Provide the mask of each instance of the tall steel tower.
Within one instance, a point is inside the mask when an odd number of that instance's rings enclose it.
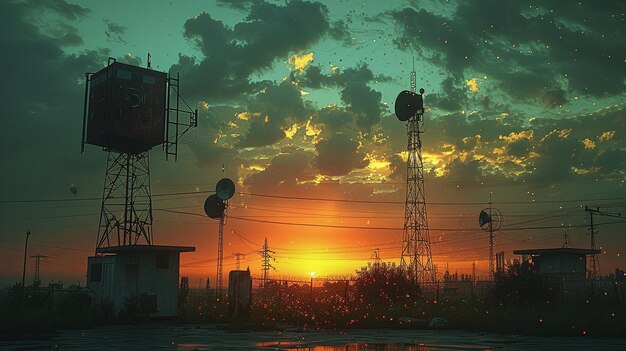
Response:
[[[411,91],[404,91],[399,94],[395,103],[395,111],[399,120],[406,122],[408,139],[407,175],[405,209],[403,233],[403,245],[401,259],[401,266],[422,289],[431,290],[436,288],[436,274],[432,259],[424,187],[424,178],[421,135],[424,131],[423,124],[423,117],[424,111],[422,95],[425,91],[420,88],[420,94],[415,94],[416,82],[415,71],[411,71]]]

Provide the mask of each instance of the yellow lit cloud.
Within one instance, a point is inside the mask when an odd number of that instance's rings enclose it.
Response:
[[[308,66],[308,64],[314,60],[314,56],[313,52],[311,52],[298,56],[299,55],[294,55],[289,59],[289,63],[293,65],[295,69],[301,72]]]
[[[478,85],[477,78],[471,78],[473,79],[466,80],[466,84],[471,92],[478,92],[479,90]]]
[[[291,139],[294,137],[298,130],[298,126],[297,124],[293,124],[291,127],[285,130],[284,131],[286,138]]]
[[[615,131],[605,131],[598,137],[599,141],[607,141],[613,138],[615,134]]]
[[[199,107],[204,110],[208,110],[209,106],[208,102],[204,101],[199,101],[198,104]]]
[[[583,141],[583,142],[585,149],[594,149],[596,147],[596,143],[589,139],[590,138],[585,138]]]
[[[525,130],[527,131],[522,131],[518,133],[512,132],[507,136],[503,136],[501,135],[500,134],[499,139],[507,142],[510,143],[523,139],[531,140],[532,139],[534,135],[534,131],[532,130]]]
[[[242,120],[246,121],[252,119],[250,118],[260,116],[259,112],[252,113],[245,111],[237,114],[236,113],[236,118]]]

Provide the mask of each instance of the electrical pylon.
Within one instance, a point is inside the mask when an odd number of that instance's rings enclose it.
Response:
[[[265,289],[269,274],[269,270],[274,268],[271,263],[272,258],[271,254],[275,254],[275,252],[269,249],[268,242],[267,238],[265,238],[263,248],[260,252],[262,256],[262,263],[263,279],[262,277],[263,289],[264,287]]]

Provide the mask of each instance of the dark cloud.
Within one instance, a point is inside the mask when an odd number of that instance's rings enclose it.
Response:
[[[217,4],[221,6],[227,7],[238,10],[245,11],[249,10],[249,8],[253,5],[257,3],[262,2],[262,0],[217,0]]]
[[[310,165],[313,155],[309,152],[301,150],[294,150],[288,153],[282,153],[274,157],[269,165],[262,171],[253,174],[246,178],[244,184],[252,186],[254,188],[263,188],[267,186],[280,185],[295,185],[299,182],[310,180],[314,178],[315,174],[312,170]]]
[[[428,95],[428,105],[434,107],[451,112],[462,110],[468,98],[467,95],[467,90],[462,86],[464,82],[458,82],[451,76],[450,76],[443,80],[441,88],[442,88],[442,93]]]
[[[47,10],[55,13],[56,14],[60,15],[69,20],[75,20],[82,19],[92,11],[79,5],[69,3],[63,0],[29,0],[26,2],[32,10]]]
[[[45,11],[52,11],[68,20],[81,18],[89,11],[76,5],[71,5],[61,1],[22,2],[2,1],[0,5],[0,23],[4,24],[0,35],[0,65],[7,68],[3,74],[4,84],[0,94],[0,103],[5,107],[4,130],[12,131],[3,136],[1,157],[5,165],[2,186],[3,192],[8,197],[39,196],[31,193],[33,184],[54,185],[88,179],[94,175],[93,170],[102,170],[102,154],[80,157],[80,140],[84,89],[83,84],[85,72],[94,72],[100,69],[106,61],[106,52],[89,51],[70,55],[64,53],[63,48],[69,40],[50,37],[50,32],[39,27],[34,23],[43,23],[39,17]],[[66,23],[66,32],[76,33],[75,29]],[[68,42],[80,42],[79,37]],[[19,179],[20,186],[14,186]],[[49,175],[41,179],[42,174]]]
[[[171,67],[171,71],[180,72],[187,85],[186,91],[191,95],[211,99],[233,98],[252,89],[249,77],[253,73],[269,69],[277,58],[286,58],[290,53],[303,51],[326,35],[331,33],[332,26],[328,23],[326,7],[322,4],[300,1],[291,1],[282,6],[260,1],[242,3],[240,8],[249,10],[243,21],[229,27],[206,12],[186,21],[184,28],[184,36],[194,41],[205,57],[199,60],[181,54],[178,63]]]
[[[107,41],[125,43],[127,42],[124,38],[127,29],[125,26],[109,21],[105,21],[107,28],[105,29],[105,33]]]
[[[375,76],[366,64],[361,64],[356,67],[347,69],[326,75],[322,73],[320,66],[310,66],[300,75],[295,72],[292,75],[292,79],[296,80],[300,85],[317,89],[324,87],[341,87],[341,99],[346,105],[346,110],[353,113],[357,127],[363,131],[368,132],[376,125],[380,123],[381,116],[385,109],[384,105],[381,102],[382,94],[368,86],[371,81],[385,81],[389,77],[381,76]]]
[[[407,8],[391,12],[391,16],[403,32],[396,41],[398,48],[415,50],[423,57],[447,70],[457,82],[461,82],[468,71],[485,74],[501,83],[497,88],[516,98],[529,101],[537,100],[547,107],[557,106],[565,102],[564,89],[571,89],[578,94],[601,96],[608,94],[622,94],[625,90],[626,72],[618,48],[626,46],[626,39],[621,33],[626,5],[622,2],[601,1],[602,7],[594,2],[576,2],[560,3],[557,9],[551,2],[509,1],[460,1],[452,14],[448,16],[434,14],[423,9]]]
[[[306,104],[297,86],[293,84],[288,80],[285,80],[280,83],[269,85],[266,89],[255,96],[248,105],[247,109],[252,115],[249,128],[247,132],[242,138],[239,144],[242,147],[254,147],[270,145],[285,138],[285,134],[284,130],[289,128],[293,123],[303,123],[309,114],[313,113],[313,108]]]
[[[316,145],[317,154],[313,161],[314,166],[324,175],[335,176],[345,175],[349,173],[353,170],[363,168],[367,166],[369,162],[365,157],[365,151],[359,148],[359,142],[353,137],[347,134],[340,133],[336,133],[320,141]]]
[[[316,121],[324,125],[324,132],[333,133],[342,130],[350,129],[354,124],[354,115],[344,109],[334,106],[333,106],[323,108],[317,112]]]

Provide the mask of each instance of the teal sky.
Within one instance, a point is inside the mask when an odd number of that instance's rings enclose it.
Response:
[[[154,69],[181,75],[181,90],[186,99],[200,106],[200,125],[183,139],[178,162],[165,162],[161,149],[151,151],[153,194],[212,189],[223,165],[240,190],[254,194],[378,201],[404,201],[406,131],[392,113],[397,92],[409,88],[409,76],[414,61],[418,88],[425,88],[426,113],[424,152],[432,240],[444,243],[434,251],[436,263],[467,272],[473,261],[485,262],[486,242],[473,227],[490,194],[507,219],[499,241],[509,258],[514,248],[561,247],[564,229],[575,246],[588,247],[585,206],[599,206],[609,212],[626,212],[626,35],[624,31],[626,4],[616,1],[551,2],[547,1],[266,1],[111,1],[27,0],[3,2],[0,6],[0,62],[7,71],[0,96],[3,112],[0,252],[6,253],[6,268],[0,272],[4,280],[12,281],[19,273],[23,232],[31,228],[35,250],[50,255],[55,279],[82,280],[87,255],[94,250],[99,202],[84,199],[100,197],[107,155],[93,145],[80,155],[84,73],[100,70],[110,57],[143,67],[150,52]],[[347,253],[335,248],[338,268],[327,274],[347,274],[367,260],[371,249],[384,242],[383,258],[398,260],[401,232],[315,230],[231,220],[232,229],[257,244],[267,236],[287,253],[306,256],[307,250],[362,245],[364,250]],[[161,243],[198,246],[198,252],[185,259],[188,274],[199,277],[213,274],[215,223],[155,210],[155,238]],[[230,214],[279,221],[312,223],[314,210],[329,210],[329,203],[261,200],[252,196],[239,196]],[[378,212],[402,215],[402,207],[374,208],[363,205],[333,207],[337,224],[356,226],[401,226],[402,219],[374,215]],[[617,219],[602,218],[600,242],[607,254],[600,257],[604,274],[625,265],[625,225]],[[201,214],[202,196],[156,199],[154,208],[177,208]],[[233,233],[227,239],[230,252],[257,250]],[[436,228],[467,229],[468,240],[453,237],[457,234]],[[268,211],[259,208],[301,212],[300,217]],[[80,190],[76,197],[68,191],[72,183]],[[285,262],[283,274],[297,275]],[[473,206],[441,203],[481,202]],[[248,264],[257,267],[254,254]]]

